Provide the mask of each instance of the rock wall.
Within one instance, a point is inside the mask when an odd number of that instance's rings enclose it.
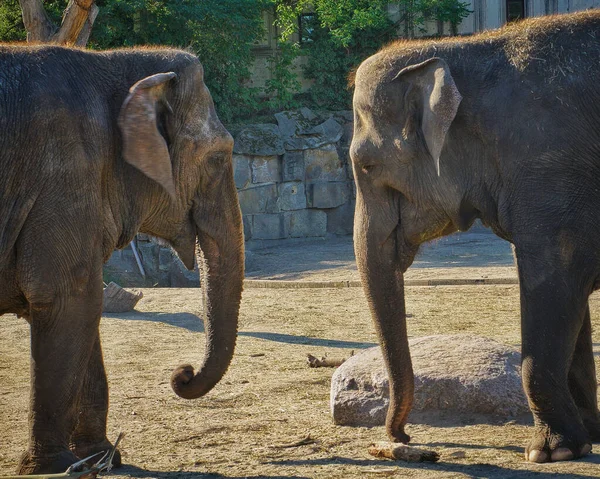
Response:
[[[348,151],[352,133],[352,115],[351,111],[316,113],[306,108],[296,111],[281,112],[274,116],[278,124],[261,124],[249,125],[233,132],[235,142],[233,159],[236,184],[243,216],[246,241],[269,240],[280,240],[289,238],[322,237],[328,234],[352,234],[355,194],[351,167],[348,161]]]

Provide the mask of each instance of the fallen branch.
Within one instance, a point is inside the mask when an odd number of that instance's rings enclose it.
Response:
[[[124,435],[120,432],[113,446],[110,450],[94,454],[71,465],[64,473],[50,474],[40,474],[9,476],[0,476],[0,479],[95,479],[99,474],[104,472],[109,473],[112,468],[112,462],[118,445]],[[88,462],[101,455],[103,456],[97,462],[88,468],[86,468]]]
[[[310,368],[331,367],[333,368],[338,367],[342,364],[348,359],[344,358],[328,358],[325,356],[318,358],[310,354],[307,354],[307,362]],[[351,351],[350,357],[352,357],[355,351]]]
[[[312,438],[309,433],[305,438],[304,438],[298,441],[292,443],[274,446],[271,447],[279,449],[290,448],[299,447],[301,446],[313,444],[317,442],[316,440]]]
[[[380,458],[385,458],[395,460],[400,460],[408,462],[437,462],[440,456],[437,452],[431,451],[396,443],[382,442],[371,444],[368,448],[368,452],[373,456]]]

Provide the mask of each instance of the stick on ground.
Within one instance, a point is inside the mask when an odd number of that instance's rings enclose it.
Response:
[[[370,445],[368,449],[370,455],[380,458],[385,458],[395,460],[400,460],[408,462],[437,462],[439,459],[439,455],[436,451],[431,451],[396,443],[384,442],[378,442]]]

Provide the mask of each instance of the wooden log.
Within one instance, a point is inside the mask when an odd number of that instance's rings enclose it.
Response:
[[[346,358],[329,358],[325,356],[318,358],[310,354],[307,354],[307,362],[309,367],[313,368],[330,367],[334,368],[338,367],[346,361]],[[353,356],[354,353],[353,350],[350,356]]]
[[[438,452],[418,448],[398,443],[383,442],[379,442],[370,445],[368,449],[369,454],[376,457],[409,462],[436,462],[439,460],[439,456]]]
[[[143,293],[138,291],[133,290],[129,291],[122,288],[112,281],[103,291],[103,312],[110,313],[118,313],[127,312],[133,310],[139,300],[143,297]]]

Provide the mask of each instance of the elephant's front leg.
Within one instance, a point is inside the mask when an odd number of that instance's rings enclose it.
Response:
[[[99,332],[95,340],[87,372],[83,381],[79,404],[76,428],[71,439],[71,449],[79,458],[85,458],[97,453],[111,449],[112,445],[106,437],[106,428],[109,400],[107,380],[103,360]],[[113,458],[113,467],[121,466],[121,456],[117,450]]]
[[[591,450],[591,441],[569,387],[569,373],[578,338],[583,325],[587,303],[587,293],[582,290],[583,280],[571,271],[561,267],[560,262],[552,262],[547,258],[560,257],[538,251],[535,256],[520,253],[517,247],[517,257],[521,289],[522,337],[522,369],[523,383],[534,418],[534,434],[525,452],[526,459],[533,462],[543,462],[569,460],[588,454]]]
[[[78,400],[95,339],[101,313],[101,275],[96,280],[90,279],[87,285],[65,297],[56,296],[52,303],[32,302],[31,307],[31,371],[32,379],[29,423],[30,429],[29,449],[22,458],[19,470],[19,474],[34,474],[63,472],[79,458],[69,449],[71,436],[77,423]]]
[[[571,393],[578,408],[585,427],[590,435],[592,442],[600,441],[600,414],[598,409],[596,372],[593,349],[591,321],[589,307],[589,303],[586,307],[582,327],[580,331],[569,373],[569,384]]]

